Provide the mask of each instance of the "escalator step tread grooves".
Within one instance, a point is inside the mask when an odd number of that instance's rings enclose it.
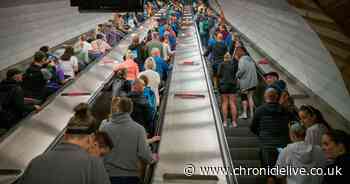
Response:
[[[239,167],[242,166],[240,167],[251,168],[259,168],[261,167],[261,163],[260,160],[234,160],[233,163],[235,167]]]
[[[240,175],[238,176],[237,177],[238,183],[241,184],[265,184],[266,182],[266,177],[264,176],[253,176],[249,175],[249,176]]]
[[[259,149],[257,148],[231,148],[230,150],[231,158],[234,160],[259,160]]]
[[[244,147],[248,148],[252,148],[257,147],[259,146],[259,142],[257,138],[255,137],[227,137],[227,141],[230,148],[244,148]]]
[[[230,127],[226,128],[225,129],[225,133],[227,137],[241,136],[244,137],[255,137],[255,135],[248,129],[250,128],[244,127],[238,127],[236,128]]]

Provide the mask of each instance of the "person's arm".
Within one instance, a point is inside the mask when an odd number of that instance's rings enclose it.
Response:
[[[159,88],[161,81],[160,76],[156,71],[157,76],[156,74],[157,78],[156,76],[156,83],[158,84],[158,88]]]
[[[222,76],[222,64],[219,64],[218,71],[217,69],[217,74],[218,78],[221,78]]]
[[[239,80],[244,74],[245,72],[245,66],[243,62],[245,61],[239,61],[238,64],[238,70],[236,76]]]
[[[163,59],[162,62],[161,61],[162,64],[163,70],[166,74],[169,70],[169,66]]]
[[[139,134],[138,137],[138,146],[137,150],[138,152],[137,154],[140,159],[145,162],[149,164],[151,164],[155,162],[155,160],[153,158],[151,150],[147,142],[146,133],[145,129],[144,128],[140,128]]]
[[[204,54],[205,57],[209,57],[208,56],[212,51],[212,45],[208,45],[208,47]]]
[[[139,65],[135,64],[135,75],[136,77],[139,76],[139,71],[140,71],[138,66]]]
[[[78,72],[79,70],[79,66],[77,57],[73,56],[71,58],[73,66],[73,68],[74,72]]]
[[[160,136],[154,136],[152,138],[148,139],[147,138],[147,143],[150,144],[157,142],[159,142],[161,138]]]
[[[153,123],[153,111],[151,106],[148,102],[146,105],[145,103],[144,110],[144,116],[147,124],[149,124]]]
[[[251,132],[255,134],[255,135],[259,135],[260,119],[260,115],[259,110],[257,110],[254,115],[252,121],[250,128]]]
[[[93,157],[91,169],[92,169],[89,177],[91,177],[91,182],[87,181],[89,184],[90,182],[93,184],[110,184],[110,179],[106,171],[103,163],[101,159],[96,157]]]

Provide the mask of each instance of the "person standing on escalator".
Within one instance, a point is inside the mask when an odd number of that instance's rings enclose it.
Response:
[[[106,132],[113,142],[114,147],[109,154],[105,155],[104,160],[105,166],[110,178],[112,184],[137,184],[140,182],[139,165],[140,161],[147,164],[151,164],[156,162],[157,158],[151,151],[146,138],[146,132],[143,126],[136,122],[131,118],[131,114],[134,110],[134,104],[130,98],[124,97],[116,97],[112,99],[111,109],[112,115],[110,119],[102,122],[100,129],[101,131]]]
[[[228,106],[230,106],[231,112],[231,119],[232,125],[233,127],[237,127],[237,118],[236,95],[238,91],[236,76],[236,74],[238,70],[238,62],[236,61],[232,61],[231,54],[227,53],[224,58],[224,62],[220,64],[219,64],[217,77],[218,76],[220,84],[219,85],[219,90],[221,97],[222,101],[222,105],[223,121],[224,126],[227,126]]]
[[[18,184],[98,184],[110,184],[109,178],[101,158],[94,156],[89,152],[94,145],[95,142],[94,137],[94,133],[96,130],[96,125],[81,122],[79,123],[68,124],[66,129],[64,132],[63,141],[51,150],[49,150],[33,159],[29,164],[22,176],[19,180]]]
[[[217,33],[215,45],[209,45],[208,48],[204,54],[204,56],[208,57],[210,53],[211,54],[212,54],[211,64],[213,73],[213,77],[214,87],[216,90],[218,87],[218,83],[217,72],[219,64],[223,62],[224,58],[224,56],[227,52],[227,48],[225,44],[223,39],[223,35],[221,33]]]
[[[248,113],[247,111],[249,106],[250,114],[250,116],[253,116],[254,112],[255,105],[253,97],[254,96],[254,92],[258,83],[257,73],[255,63],[251,57],[247,55],[246,50],[242,47],[237,47],[235,53],[235,59],[240,62],[238,62],[238,71],[236,75],[237,79],[238,79],[241,92],[241,97],[243,109],[243,113],[242,114],[239,118],[246,119],[248,118]]]
[[[140,40],[139,35],[135,34],[133,35],[132,36],[132,42],[129,46],[128,48],[132,53],[134,61],[138,64],[138,67],[140,72],[144,70],[144,62],[146,58],[144,57],[146,57],[144,53],[145,53],[145,46],[143,42],[140,42]]]

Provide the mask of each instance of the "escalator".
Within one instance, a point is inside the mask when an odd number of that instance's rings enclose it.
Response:
[[[238,119],[238,128],[229,127],[225,127],[225,132],[228,144],[230,151],[231,158],[233,162],[234,167],[255,168],[260,168],[261,166],[260,158],[259,153],[259,144],[257,136],[251,133],[249,129],[250,120]],[[265,183],[265,178],[262,176],[247,176],[241,175],[237,177],[238,184],[260,184]]]

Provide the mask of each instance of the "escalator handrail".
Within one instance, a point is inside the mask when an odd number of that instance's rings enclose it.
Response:
[[[222,121],[218,104],[215,94],[213,92],[214,90],[212,84],[210,75],[207,68],[205,56],[204,58],[204,52],[199,35],[199,32],[194,19],[193,22],[195,28],[195,32],[201,56],[201,59],[205,75],[210,99],[213,112],[214,118],[216,125],[218,139],[225,168],[233,168],[234,166],[230,155],[229,148],[224,129],[222,125]],[[227,176],[229,184],[238,184],[236,176],[232,174],[228,174]],[[192,16],[193,14],[193,9],[192,11]]]

